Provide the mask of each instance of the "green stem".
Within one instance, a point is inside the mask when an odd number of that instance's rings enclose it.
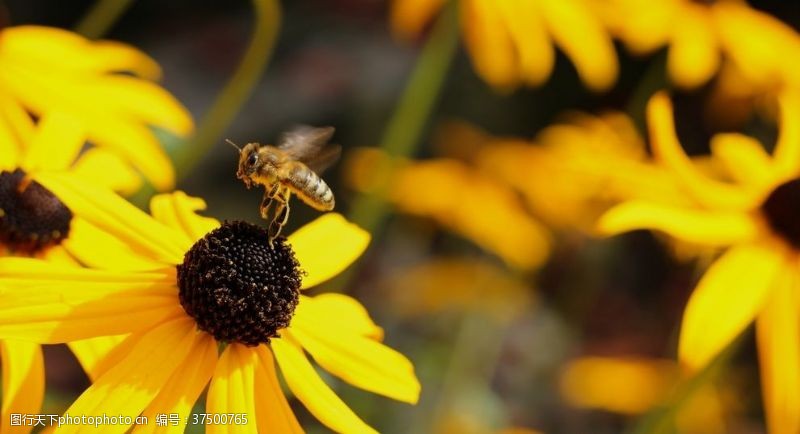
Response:
[[[665,53],[659,53],[650,63],[634,89],[632,91],[626,109],[637,127],[642,131],[646,131],[646,126],[645,113],[647,104],[651,96],[656,92],[666,87],[668,83],[666,74],[667,58]]]
[[[120,16],[130,7],[133,2],[132,0],[97,0],[88,12],[75,27],[75,31],[90,39],[96,39],[101,37],[106,34],[109,30],[117,21]]]
[[[278,0],[252,0],[255,11],[255,29],[250,43],[238,67],[200,123],[197,132],[190,141],[176,151],[173,157],[176,167],[178,178],[183,178],[218,141],[224,132],[234,119],[260,79],[273,52],[280,25],[280,6]]]
[[[663,434],[675,431],[674,426],[675,417],[679,411],[695,394],[699,389],[712,381],[719,376],[738,347],[741,341],[741,337],[732,342],[706,366],[700,371],[680,384],[669,399],[661,406],[647,413],[630,432],[630,434]]]
[[[420,141],[421,135],[438,98],[447,73],[458,46],[458,32],[456,2],[450,2],[441,14],[418,59],[414,70],[381,139],[381,148],[392,157],[407,157],[413,154]],[[378,192],[359,196],[354,202],[350,211],[350,219],[374,234],[380,226],[388,209],[382,198],[385,191]]]

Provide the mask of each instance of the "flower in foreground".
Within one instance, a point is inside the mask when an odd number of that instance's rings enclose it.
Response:
[[[771,156],[758,141],[740,134],[721,134],[714,137],[711,144],[713,157],[723,163],[732,182],[724,182],[700,172],[683,151],[675,132],[671,103],[667,95],[659,92],[648,104],[648,119],[653,149],[658,161],[671,171],[682,187],[682,194],[693,201],[694,206],[673,206],[651,201],[629,201],[612,208],[599,222],[600,231],[611,234],[637,229],[655,229],[692,243],[726,249],[700,279],[686,307],[681,328],[678,352],[680,363],[691,373],[702,369],[751,323],[755,322],[764,402],[770,433],[794,433],[800,430],[800,307],[798,301],[798,254],[800,246],[800,102],[794,93],[781,95],[780,135]]]
[[[86,140],[84,131],[72,118],[58,113],[48,113],[36,124],[25,114],[14,125],[28,132],[28,139],[24,143],[15,136],[3,136],[2,122],[0,122],[0,256],[28,256],[37,257],[51,263],[78,266],[78,262],[112,265],[113,257],[105,257],[93,262],[97,250],[115,242],[93,225],[77,216],[52,192],[38,182],[39,176],[48,173],[58,173],[92,182],[101,186],[119,191],[133,191],[142,183],[138,174],[120,158],[104,149],[91,148],[80,154]],[[0,343],[0,360],[3,365],[2,402],[0,433],[29,432],[31,427],[10,427],[9,413],[35,414],[40,412],[44,389],[44,370],[41,350],[38,344],[3,339]],[[98,340],[74,342],[69,345],[85,368],[89,368],[113,339],[105,338]]]
[[[89,140],[96,145],[110,150],[130,161],[159,190],[171,188],[174,183],[174,170],[151,127],[158,127],[181,137],[187,136],[193,129],[193,122],[189,113],[172,95],[154,83],[161,75],[159,65],[144,53],[126,44],[108,41],[91,41],[69,31],[39,26],[17,26],[0,29],[0,142],[11,136],[26,143],[33,130],[27,126],[29,113],[39,117],[58,112],[68,114],[76,120],[85,131]]]
[[[540,85],[551,75],[555,62],[554,43],[559,46],[573,62],[582,81],[591,89],[596,91],[608,89],[615,81],[618,70],[617,60],[612,41],[599,20],[587,5],[586,0],[533,0],[513,2],[504,0],[460,0],[459,4],[463,36],[474,66],[478,74],[491,85],[501,88],[515,87],[521,84]],[[442,0],[394,0],[392,4],[391,21],[394,31],[402,37],[409,38],[419,34],[446,2]]]
[[[158,413],[178,413],[185,421],[202,390],[210,382],[205,412],[218,414],[239,413],[247,415],[246,425],[210,425],[207,432],[302,432],[281,390],[274,364],[275,360],[291,392],[323,423],[338,432],[373,432],[322,380],[304,353],[305,349],[322,368],[352,385],[405,402],[417,402],[420,387],[408,359],[379,342],[383,334],[356,300],[336,293],[310,297],[299,292],[334,276],[360,256],[369,241],[369,235],[337,214],[327,214],[269,248],[266,230],[243,222],[220,222],[194,214],[206,204],[182,193],[156,196],[151,203],[153,218],[107,191],[63,176],[49,175],[41,182],[59,194],[74,211],[131,246],[130,254],[141,259],[128,270],[81,269],[61,267],[32,259],[12,258],[0,259],[0,286],[4,286],[0,300],[0,337],[25,339],[42,343],[66,342],[99,336],[131,334],[90,372],[96,381],[66,410],[69,415],[119,414],[134,417],[141,413],[152,421]],[[127,432],[129,425],[103,425],[103,432]],[[81,426],[61,426],[56,432],[77,432]],[[134,432],[152,430],[151,426],[136,426]]]

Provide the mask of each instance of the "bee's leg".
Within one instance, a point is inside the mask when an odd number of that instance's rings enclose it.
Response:
[[[285,225],[287,223],[290,209],[289,206],[289,201],[290,191],[287,189],[283,189],[274,197],[277,203],[274,217],[270,225],[270,240],[278,237],[282,229]]]
[[[274,199],[278,192],[280,185],[276,184],[269,189],[265,190],[261,203],[259,208],[261,217],[265,220],[269,220],[269,215],[270,209]]]
[[[259,208],[260,212],[261,218],[265,220],[269,220],[269,216],[271,205],[272,207],[273,202],[272,198],[268,196],[266,192],[263,197]]]

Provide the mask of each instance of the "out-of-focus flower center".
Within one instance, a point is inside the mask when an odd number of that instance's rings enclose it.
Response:
[[[795,179],[782,184],[772,191],[761,207],[763,214],[773,231],[779,235],[794,247],[800,249],[800,179]]]
[[[211,334],[219,341],[240,343],[251,346],[269,342],[271,338],[279,336],[278,331],[288,326],[298,302],[301,282],[301,273],[292,249],[285,242],[285,238],[275,239],[270,247],[267,230],[245,222],[235,221],[225,223],[195,243],[185,255],[183,263],[177,266],[180,302],[187,313],[194,318],[199,328]]]
[[[55,195],[39,183],[28,178],[24,171],[17,169],[12,172],[4,171],[0,172],[0,244],[15,253],[34,254],[63,241],[68,235],[73,214]]]

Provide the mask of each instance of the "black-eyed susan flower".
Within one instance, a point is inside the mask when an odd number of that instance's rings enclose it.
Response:
[[[123,258],[110,255],[95,259],[97,250],[116,242],[87,221],[77,216],[51,191],[38,182],[38,176],[49,173],[57,173],[91,182],[99,186],[125,192],[133,191],[142,183],[139,175],[119,157],[104,149],[90,148],[81,154],[86,139],[85,132],[73,118],[56,112],[44,115],[36,125],[26,114],[12,125],[25,131],[26,142],[21,142],[16,135],[0,136],[0,256],[33,256],[55,264],[76,267],[82,262],[113,267]],[[30,431],[30,426],[10,426],[10,413],[35,414],[39,412],[44,392],[44,374],[41,350],[38,344],[3,339],[0,343],[0,358],[2,362],[3,393],[0,429],[4,433]],[[111,337],[71,343],[71,348],[85,368],[89,369],[116,339]]]
[[[187,110],[162,88],[152,82],[162,74],[158,64],[144,53],[128,45],[107,41],[91,41],[69,31],[39,26],[18,26],[0,29],[0,141],[10,136],[26,142],[31,132],[27,120],[30,114],[40,117],[57,112],[68,114],[79,123],[92,143],[110,150],[130,161],[156,188],[162,190],[174,186],[174,170],[168,157],[161,147],[152,127],[159,127],[184,138],[193,130],[193,122]]]
[[[463,37],[476,71],[488,83],[499,88],[512,88],[521,85],[541,85],[551,74],[555,61],[554,44],[560,47],[573,62],[582,81],[592,90],[604,90],[610,87],[616,79],[618,67],[613,45],[610,37],[584,0],[549,1],[545,0],[515,1],[505,0],[460,0],[459,5]],[[445,0],[397,0],[392,3],[391,21],[394,31],[402,37],[409,38],[420,33],[425,26],[445,4]]]
[[[648,104],[648,120],[653,149],[659,163],[671,171],[682,187],[681,194],[691,200],[691,205],[675,206],[653,201],[636,200],[623,203],[612,209],[600,219],[599,228],[606,233],[613,234],[635,229],[655,229],[680,239],[725,250],[700,279],[686,307],[681,327],[678,355],[682,365],[691,372],[702,369],[751,323],[755,322],[764,402],[770,433],[791,433],[800,430],[800,343],[797,263],[800,234],[797,202],[800,197],[800,130],[800,103],[796,94],[786,93],[781,96],[780,136],[771,155],[757,140],[738,134],[722,134],[714,137],[711,144],[713,157],[724,163],[730,183],[700,172],[683,151],[675,132],[671,103],[667,95],[659,92]]]
[[[745,2],[737,0],[720,0],[701,2],[689,0],[669,0],[654,2],[643,0],[592,0],[610,33],[621,40],[633,52],[639,54],[649,53],[664,46],[668,46],[667,69],[670,77],[679,87],[692,88],[706,83],[719,69],[723,59],[732,60],[750,81],[763,89],[789,84],[797,85],[799,76],[797,55],[800,51],[800,36],[789,26],[769,15],[749,7]]]
[[[381,343],[382,332],[356,300],[338,293],[309,297],[300,292],[332,277],[353,262],[365,250],[370,235],[337,214],[327,214],[270,247],[266,230],[244,222],[220,222],[194,214],[205,206],[202,200],[179,193],[156,196],[151,203],[153,218],[107,191],[55,173],[40,181],[61,196],[76,214],[103,228],[129,247],[127,253],[140,259],[125,270],[66,268],[31,259],[0,259],[0,286],[6,286],[0,298],[0,336],[41,342],[66,342],[99,336],[131,334],[91,372],[97,380],[66,410],[69,415],[119,414],[134,417],[141,414],[153,421],[158,413],[178,413],[185,422],[197,397],[208,384],[207,414],[242,414],[225,425],[209,425],[206,432],[302,432],[277,380],[275,361],[292,393],[323,423],[338,432],[373,432],[324,382],[306,356],[307,351],[323,369],[357,387],[405,402],[416,402],[420,388],[408,359]],[[106,425],[102,432],[126,432],[131,426]],[[62,426],[56,432],[81,432],[82,427]],[[133,428],[135,432],[155,429],[154,423]]]

